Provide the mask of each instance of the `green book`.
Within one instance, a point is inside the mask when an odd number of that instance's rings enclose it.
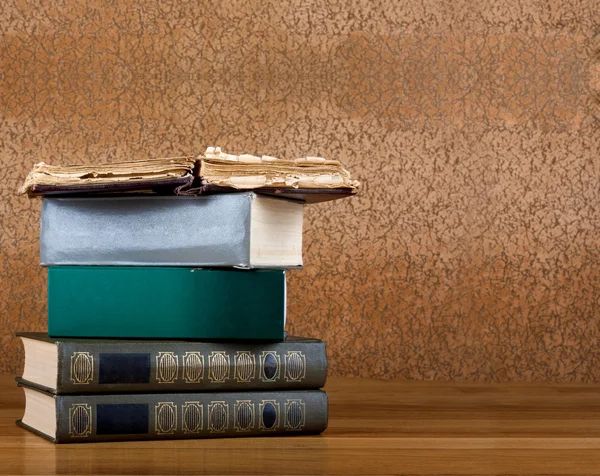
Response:
[[[264,340],[283,341],[286,312],[285,270],[213,270],[193,268],[148,267],[61,266],[48,268],[48,334],[53,337],[143,338],[147,339]]]

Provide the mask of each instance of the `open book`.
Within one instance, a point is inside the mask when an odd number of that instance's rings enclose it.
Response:
[[[339,161],[313,157],[286,160],[268,156],[259,157],[245,154],[239,156],[223,153],[219,147],[209,147],[204,154],[196,157],[180,157],[84,166],[80,165],[54,166],[39,162],[28,175],[19,192],[32,196],[66,194],[127,193],[148,193],[186,195],[252,190],[261,193],[299,198],[309,202],[318,202],[355,194],[358,190],[359,182],[351,179],[350,174]]]
[[[147,160],[94,165],[49,165],[43,162],[37,163],[29,173],[18,192],[33,195],[40,195],[75,192],[83,193],[88,192],[100,192],[137,191],[145,189],[153,189],[161,187],[178,188],[184,188],[191,185],[193,181],[193,173],[196,162],[195,157],[182,157],[178,158],[163,158]]]

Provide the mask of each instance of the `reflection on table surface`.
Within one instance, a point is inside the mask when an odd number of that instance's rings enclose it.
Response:
[[[326,388],[330,398],[330,418],[328,430],[322,436],[307,436],[73,444],[55,445],[16,426],[14,421],[22,416],[24,401],[22,390],[16,388],[12,377],[2,376],[0,380],[0,474],[175,474],[179,473],[210,474],[472,474],[598,474],[600,460],[600,387],[589,385],[496,385],[367,380],[330,378]]]

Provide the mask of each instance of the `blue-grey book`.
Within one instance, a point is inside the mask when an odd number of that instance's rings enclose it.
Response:
[[[302,267],[302,244],[303,202],[262,196],[250,192],[188,197],[174,196],[77,197],[43,198],[40,237],[41,266],[83,265],[102,266],[167,266],[261,268],[281,269]]]

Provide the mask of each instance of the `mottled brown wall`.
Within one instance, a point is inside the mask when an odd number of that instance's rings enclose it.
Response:
[[[600,382],[600,119],[594,97],[600,70],[595,64],[598,0],[472,1],[393,0],[299,1],[261,0],[202,2],[181,0],[36,2],[4,0],[0,9],[0,301],[1,338],[0,371],[18,373],[23,359],[14,331],[45,329],[45,274],[38,266],[38,226],[40,203],[14,194],[33,162],[78,163],[186,154],[202,151],[208,145],[220,145],[224,150],[282,156],[319,155],[343,160],[364,184],[360,197],[309,207],[305,222],[305,270],[290,273],[290,331],[327,339],[333,375],[493,381],[531,380]]]

